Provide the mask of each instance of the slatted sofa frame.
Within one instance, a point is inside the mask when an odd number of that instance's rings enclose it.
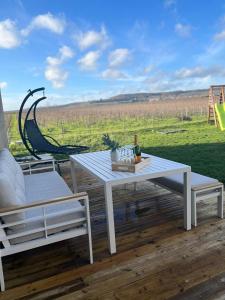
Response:
[[[9,208],[0,210],[0,218],[11,215],[24,212],[35,209],[42,209],[42,216],[37,217],[27,218],[21,221],[13,222],[5,224],[1,223],[0,228],[0,242],[2,243],[2,247],[0,250],[0,279],[1,291],[5,291],[5,286],[2,261],[2,258],[6,256],[21,252],[47,245],[64,240],[69,239],[83,235],[88,235],[89,249],[90,263],[93,263],[91,228],[88,196],[86,192],[82,192],[68,196],[57,198],[50,200],[33,202],[27,205],[11,207]],[[84,206],[81,209],[85,217],[58,223],[53,225],[47,225],[48,216],[49,217],[66,214],[73,212],[71,209],[65,211],[61,210],[60,213],[46,213],[47,208],[52,207],[50,206],[74,202],[75,201],[83,201]],[[39,172],[45,170],[55,170],[55,164],[54,160],[45,160],[47,161],[20,163],[21,167],[26,167],[22,172],[31,174],[37,171]],[[10,227],[26,224],[35,221],[43,221],[43,226],[30,230],[25,230],[19,233],[13,234],[9,234],[6,229]],[[39,233],[44,232],[44,237],[43,237],[20,243],[14,245],[10,244],[10,240],[26,236],[32,234]],[[49,234],[49,230],[56,229],[65,226],[77,225],[79,226],[71,229],[57,232],[53,234]],[[38,168],[36,164],[43,164],[44,162],[52,165]],[[32,170],[32,166],[36,166],[36,168]]]
[[[191,187],[191,221],[192,225],[196,227],[197,225],[197,202],[204,200],[215,198],[217,198],[217,214],[219,218],[223,218],[224,216],[223,210],[224,200],[224,186],[221,182],[217,182],[217,183],[206,185],[201,185],[198,187]],[[162,184],[158,182],[156,181],[158,180],[151,180],[153,183],[172,192],[178,194],[176,195],[182,196],[182,194],[178,191],[172,188],[168,185]]]

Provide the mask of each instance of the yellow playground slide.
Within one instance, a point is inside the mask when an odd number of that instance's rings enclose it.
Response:
[[[221,130],[224,131],[225,129],[225,103],[221,104],[215,104],[215,109],[219,125]]]

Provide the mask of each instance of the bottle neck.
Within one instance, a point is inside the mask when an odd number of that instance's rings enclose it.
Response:
[[[134,135],[134,145],[137,145],[137,135]]]

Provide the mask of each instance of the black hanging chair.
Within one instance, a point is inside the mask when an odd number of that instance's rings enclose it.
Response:
[[[27,149],[32,155],[38,159],[42,159],[39,155],[42,153],[61,154],[69,155],[80,153],[89,149],[90,148],[86,146],[70,145],[61,145],[53,138],[47,135],[43,135],[38,125],[36,118],[36,110],[39,103],[47,98],[44,94],[45,87],[43,87],[33,90],[29,90],[21,105],[19,112],[18,118],[19,130],[21,138],[24,144]],[[22,121],[22,117],[24,106],[28,99],[36,93],[43,91],[43,97],[37,99],[26,112],[24,122]],[[53,142],[51,144],[50,140]]]

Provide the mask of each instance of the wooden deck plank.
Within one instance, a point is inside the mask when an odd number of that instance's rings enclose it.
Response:
[[[149,251],[145,254],[143,253],[136,258],[133,257],[124,264],[120,264],[107,272],[97,272],[94,276],[90,275],[85,280],[88,286],[84,288],[85,294],[82,290],[61,298],[65,300],[72,296],[76,299],[85,299],[85,297],[92,299],[98,298],[101,299],[111,299],[113,294],[118,299],[134,299],[139,297],[143,292],[147,299],[167,299],[175,293],[183,292],[186,286],[195,284],[201,280],[205,280],[205,275],[209,276],[224,269],[224,265],[220,265],[220,269],[214,265],[221,260],[221,251],[218,251],[218,245],[220,241],[212,243],[212,237],[213,233],[209,232],[205,237],[199,247],[199,239],[194,239],[192,234],[177,236],[175,242],[173,238],[165,239],[160,245],[160,247],[154,249],[154,246],[149,246]],[[217,236],[220,240],[221,233]],[[203,250],[205,254],[202,256]]]
[[[103,192],[103,188],[99,183],[84,172],[79,171],[78,182],[81,190],[88,190],[90,201],[93,237],[94,265],[88,265],[88,253],[86,236],[66,241],[6,257],[3,261],[7,291],[0,294],[0,299],[75,299],[133,299],[137,298],[146,299],[182,299],[182,295],[193,300],[195,295],[205,295],[207,291],[207,282],[214,284],[213,277],[217,278],[218,283],[225,274],[225,221],[216,218],[216,201],[208,201],[204,203],[199,203],[199,226],[188,233],[183,230],[183,211],[180,197],[147,182],[138,184],[138,191],[134,192],[133,185],[128,185],[126,190],[123,185],[113,190],[117,244],[118,251],[117,255],[110,256],[107,250],[106,224]],[[68,166],[63,166],[62,171],[69,184],[71,184]],[[222,284],[217,284],[214,293],[220,296],[222,292]],[[208,292],[208,300],[213,295]]]

